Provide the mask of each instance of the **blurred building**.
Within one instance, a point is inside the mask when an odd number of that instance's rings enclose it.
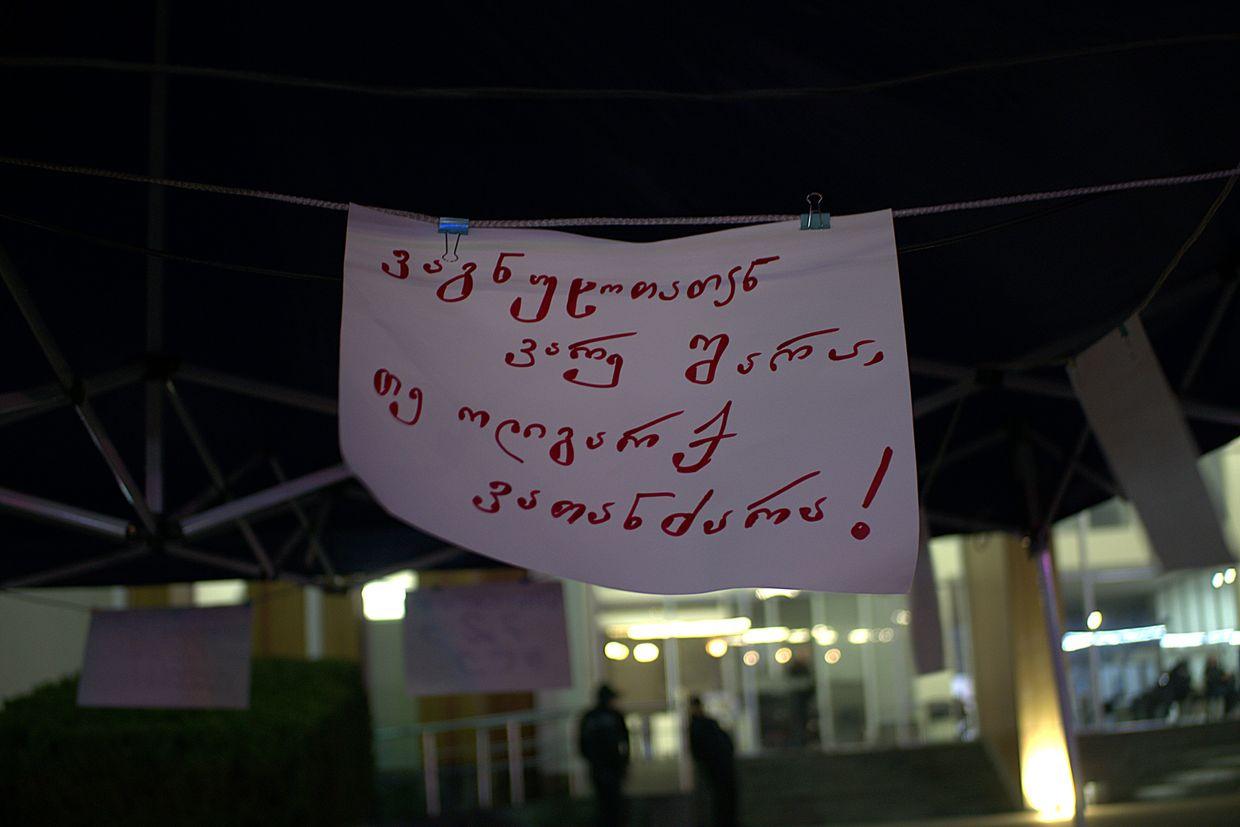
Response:
[[[365,662],[380,769],[421,771],[430,740],[445,780],[454,766],[474,766],[493,744],[502,764],[506,738],[540,773],[563,776],[577,790],[584,776],[573,751],[574,724],[600,681],[618,688],[633,738],[636,786],[676,784],[689,774],[681,727],[689,695],[701,695],[709,712],[734,733],[741,755],[779,754],[791,750],[837,751],[965,742],[988,736],[1016,763],[1015,677],[1031,656],[1009,638],[1011,591],[995,585],[996,561],[1020,559],[1019,539],[976,534],[936,538],[930,545],[940,611],[945,669],[920,676],[913,667],[912,640],[921,629],[906,596],[828,594],[752,588],[678,596],[636,594],[565,581],[574,686],[560,691],[415,699],[404,693],[400,624],[406,590],[524,576],[512,569],[395,573],[346,596],[296,588],[256,606],[255,652],[288,656],[360,658]],[[1133,508],[1115,499],[1057,524],[1053,535],[1066,633],[1060,647],[1068,654],[1076,722],[1084,730],[1120,730],[1205,720],[1216,714],[1202,697],[1207,659],[1214,657],[1233,678],[1240,670],[1240,584],[1235,567],[1162,574]],[[79,667],[88,613],[0,594],[0,693],[9,698]],[[281,586],[222,581],[164,587],[39,590],[38,595],[83,606],[204,605],[238,602]],[[1201,467],[1233,550],[1240,549],[1240,441],[1202,458]],[[1191,676],[1192,697],[1171,707],[1159,689],[1168,671],[1183,660]],[[646,766],[663,768],[661,777],[642,775]]]

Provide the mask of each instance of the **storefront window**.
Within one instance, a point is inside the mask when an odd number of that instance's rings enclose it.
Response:
[[[916,677],[911,656],[911,619],[906,597],[816,593],[779,590],[740,590],[674,597],[636,594],[598,588],[593,590],[601,676],[621,693],[639,749],[653,756],[677,754],[679,732],[674,714],[690,695],[700,696],[713,715],[734,732],[742,752],[959,739],[965,731],[963,703],[953,700],[960,689],[960,653],[954,651],[950,673]],[[945,558],[940,588],[950,610],[957,588],[953,584],[960,567],[950,543],[937,553]],[[948,636],[958,640],[964,631],[956,622],[959,612],[948,611]]]

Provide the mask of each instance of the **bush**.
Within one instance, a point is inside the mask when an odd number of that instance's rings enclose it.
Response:
[[[0,824],[241,825],[334,825],[363,823],[373,812],[374,773],[369,712],[359,668],[351,663],[264,659],[253,662],[251,708],[245,711],[200,711],[89,709],[76,707],[76,677],[41,687],[28,695],[8,702],[0,712]]]

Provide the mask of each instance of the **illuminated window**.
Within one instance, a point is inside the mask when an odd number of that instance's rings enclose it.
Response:
[[[854,644],[864,644],[870,641],[871,637],[871,633],[869,629],[861,628],[855,628],[850,631],[847,638],[848,642]]]
[[[648,640],[682,638],[707,638],[738,635],[750,630],[751,620],[745,617],[651,622],[609,627],[607,633],[619,636],[625,636],[634,640]]]
[[[238,579],[192,583],[191,588],[192,605],[200,607],[240,605],[247,599],[247,589],[245,581]]]
[[[643,642],[634,646],[632,652],[634,660],[640,663],[647,663],[655,661],[659,656],[660,653],[657,645],[649,642]]]
[[[838,638],[838,634],[832,627],[825,625],[819,624],[812,627],[811,632],[816,643],[823,646],[830,646],[837,642]]]
[[[753,628],[746,631],[740,636],[743,643],[749,645],[769,643],[778,643],[786,641],[790,637],[791,631],[788,627],[767,627]]]
[[[406,592],[417,588],[417,573],[411,570],[404,570],[380,579],[372,581],[363,586],[362,591],[363,612],[366,619],[374,621],[399,620],[404,618]]]
[[[760,600],[766,600],[778,597],[789,598],[794,598],[800,594],[799,590],[764,588],[759,588],[755,590],[756,597]]]

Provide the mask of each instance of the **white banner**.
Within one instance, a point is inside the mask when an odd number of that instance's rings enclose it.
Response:
[[[247,605],[223,607],[116,610],[99,610],[92,612],[78,693],[78,706],[95,707],[247,709],[250,701],[252,607]]]
[[[1135,506],[1154,551],[1167,571],[1230,564],[1235,561],[1226,545],[1221,525],[1197,466],[1198,448],[1138,317],[1132,317],[1120,330],[1115,330],[1077,356],[1067,371],[1089,422],[1125,495]]]
[[[832,218],[832,229],[800,231],[796,221],[754,226],[654,243],[611,242],[552,231],[473,229],[465,237],[445,237],[428,224],[353,205],[349,213],[342,322],[339,415],[342,456],[379,502],[393,515],[452,543],[517,565],[597,584],[645,592],[682,593],[755,586],[892,593],[908,590],[918,546],[916,472],[906,350],[891,212]]]
[[[566,687],[572,684],[562,590],[560,582],[541,583],[492,583],[444,589],[423,589],[407,592],[403,634],[404,668],[407,690],[412,696],[526,691]]]

